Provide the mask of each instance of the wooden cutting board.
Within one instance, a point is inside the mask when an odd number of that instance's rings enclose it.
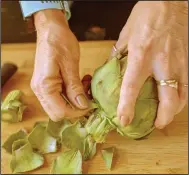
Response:
[[[174,121],[165,129],[161,131],[156,130],[148,137],[150,138],[140,141],[130,140],[121,136],[115,132],[113,132],[108,136],[107,141],[102,147],[109,146],[115,146],[117,151],[115,157],[112,171],[107,170],[101,156],[100,150],[100,146],[98,147],[98,151],[94,159],[83,163],[83,173],[106,174],[114,173],[137,174],[187,174],[188,172],[188,107],[186,107],[180,114],[176,116]],[[14,124],[10,124],[2,122],[1,133],[1,142],[3,143],[10,134],[14,133],[20,129],[23,128],[30,130],[36,121],[47,120],[49,119],[31,90],[29,85],[33,70],[35,50],[35,44],[10,44],[6,45],[2,45],[2,49],[1,53],[2,63],[11,61],[19,66],[19,70],[4,87],[2,93],[3,99],[11,90],[18,89],[22,90],[27,95],[26,103],[28,104],[28,108],[24,114],[24,119],[22,122]],[[81,50],[80,73],[82,78],[86,74],[92,74],[95,68],[103,64],[109,55],[114,41],[105,41],[101,42],[80,42]],[[45,156],[46,160],[43,167],[28,173],[37,174],[49,174],[50,170],[50,165],[59,153],[49,154]],[[7,174],[11,173],[9,166],[11,156],[2,149],[1,166],[1,174]]]

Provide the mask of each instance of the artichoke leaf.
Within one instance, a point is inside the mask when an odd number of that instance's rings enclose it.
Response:
[[[111,170],[113,157],[114,156],[114,152],[115,148],[113,147],[107,147],[109,148],[105,148],[101,151],[103,159],[105,162],[106,167],[110,170]]]
[[[79,150],[72,149],[67,151],[66,151],[60,154],[53,162],[51,169],[51,174],[82,174],[82,156]]]
[[[71,122],[70,121],[65,119],[61,121],[57,122],[55,122],[50,119],[49,120],[47,127],[47,130],[51,136],[52,136],[58,139],[61,138],[61,135],[64,129],[70,125],[71,125]]]
[[[2,121],[8,122],[10,123],[14,123],[22,121],[22,119],[23,113],[27,106],[22,103],[21,98],[23,94],[20,90],[13,90],[15,91],[11,91],[6,97],[1,106],[2,116]]]
[[[62,145],[68,148],[73,149],[80,150],[83,154],[84,148],[84,141],[87,136],[87,134],[86,129],[81,127],[81,125],[79,121],[76,122],[69,126],[64,129],[62,133]]]
[[[42,166],[44,163],[44,158],[40,154],[33,152],[32,148],[29,142],[25,139],[21,139],[14,142],[12,148],[12,157],[10,165],[11,169],[13,173],[18,173],[27,172],[35,169]]]
[[[86,160],[90,159],[95,155],[96,151],[96,143],[90,135],[88,135],[87,131],[82,125],[79,120],[73,124],[65,128],[62,133],[62,145],[70,149],[80,150],[78,151],[80,151],[82,155],[84,160]]]
[[[24,129],[20,129],[20,130],[13,134],[9,136],[2,146],[7,152],[11,154],[12,152],[12,146],[14,142],[14,141],[22,139],[25,139],[27,137],[27,133]]]
[[[56,138],[52,137],[47,131],[46,127],[42,124],[41,126],[41,124],[37,124],[35,127],[28,136],[28,140],[32,146],[32,148],[36,150],[38,152],[42,154],[54,152],[58,151],[57,150],[57,142]]]
[[[139,139],[144,137],[148,135],[155,129],[154,124],[154,122],[155,118],[150,116],[156,116],[157,109],[158,107],[158,102],[155,100],[151,99],[147,99],[145,100],[140,100],[138,101],[136,106],[135,107],[135,115],[131,124],[125,127],[121,126],[118,118],[116,117],[113,121],[118,125],[117,130],[121,135],[126,136],[133,139]]]

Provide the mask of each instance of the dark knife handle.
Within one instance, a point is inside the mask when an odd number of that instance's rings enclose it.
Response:
[[[1,89],[3,87],[6,82],[10,79],[17,70],[19,68],[14,64],[10,63],[6,63],[4,64],[3,65],[1,71]]]

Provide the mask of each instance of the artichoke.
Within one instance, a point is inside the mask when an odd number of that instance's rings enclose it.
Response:
[[[135,109],[135,113],[134,118],[130,125],[125,127],[120,125],[119,120],[116,116],[116,113],[119,100],[120,90],[124,73],[126,69],[127,65],[127,56],[120,59],[119,60],[116,56],[95,71],[91,84],[91,90],[94,101],[98,104],[98,108],[90,117],[85,126],[86,130],[90,133],[97,142],[101,143],[105,141],[106,136],[109,131],[116,129],[121,135],[126,136],[133,139],[138,139],[143,137],[151,133],[154,128],[154,121],[156,117],[157,113],[158,104],[159,104],[157,88],[156,82],[151,76],[146,80],[140,92],[136,102]]]

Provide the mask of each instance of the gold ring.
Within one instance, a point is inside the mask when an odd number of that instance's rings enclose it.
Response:
[[[163,80],[157,81],[157,84],[161,86],[167,86],[172,87],[176,89],[178,89],[178,81],[173,79],[169,79],[171,80]]]
[[[120,53],[122,52],[118,50],[115,45],[113,45],[113,49],[115,53],[115,57],[118,59],[120,59],[127,55],[129,53],[122,54],[124,53]]]
[[[113,45],[113,48],[116,53],[117,51],[117,49],[115,45]]]

